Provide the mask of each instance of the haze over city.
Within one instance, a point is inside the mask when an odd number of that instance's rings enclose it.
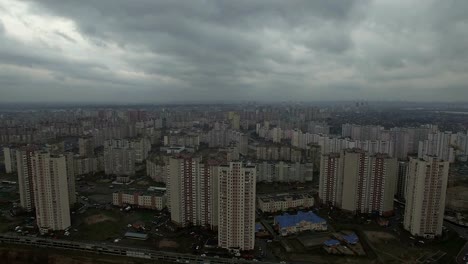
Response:
[[[152,263],[221,264],[372,264],[421,263],[468,264],[468,0],[353,0],[331,1],[295,0],[203,0],[199,1],[165,0],[0,0],[0,264],[48,264],[63,263],[86,264]]]
[[[200,102],[245,100],[268,101],[375,100],[444,101],[464,101],[467,96],[468,29],[466,12],[468,5],[467,1],[369,1],[365,0],[337,1],[126,1],[105,0],[94,1],[30,1],[0,0],[0,102],[93,102],[148,103],[196,101]]]

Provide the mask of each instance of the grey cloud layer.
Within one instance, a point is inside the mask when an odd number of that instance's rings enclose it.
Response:
[[[92,0],[74,1],[43,0],[27,2],[29,13],[40,16],[56,16],[72,20],[77,30],[96,51],[116,50],[115,55],[106,59],[81,51],[61,50],[50,43],[22,43],[8,35],[4,23],[0,23],[0,66],[5,66],[7,70],[0,73],[0,100],[5,101],[104,101],[135,102],[201,100],[337,100],[360,99],[459,100],[468,97],[468,50],[468,0],[375,1],[246,1],[162,1]],[[53,35],[60,41],[79,46],[80,41],[64,31],[56,30]],[[33,72],[44,69],[49,78],[40,78],[42,74]],[[87,58],[80,61],[76,57]]]

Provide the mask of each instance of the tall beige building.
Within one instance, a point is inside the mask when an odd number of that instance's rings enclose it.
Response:
[[[18,180],[20,199],[20,204],[22,208],[29,212],[33,210],[35,206],[33,182],[33,155],[37,148],[29,146],[21,148],[16,151],[16,158],[17,164]]]
[[[441,161],[436,157],[431,157],[427,156],[422,159],[418,158],[411,158],[408,167],[406,194],[406,203],[404,219],[404,228],[409,231],[412,235],[430,238],[441,235],[442,233],[443,218],[444,214],[447,184],[449,171],[449,161]]]
[[[45,233],[51,230],[63,230],[71,226],[67,174],[66,158],[62,155],[52,155],[47,152],[35,152],[32,158],[32,170],[35,206],[36,208],[36,218],[37,224],[41,233]]]
[[[200,157],[187,155],[178,157],[170,158],[169,163],[167,177],[167,188],[168,204],[171,214],[171,220],[175,223],[181,226],[185,226],[191,224],[202,226],[208,226],[215,230],[217,226],[218,211],[217,202],[217,165],[210,160],[205,161]]]
[[[339,153],[329,153],[321,156],[320,168],[319,191],[319,196],[322,202],[333,206],[340,207],[342,202],[343,184],[343,172],[342,168],[343,164]]]
[[[323,203],[339,207],[347,211],[363,213],[377,213],[381,215],[391,214],[393,210],[393,197],[395,192],[397,179],[398,169],[397,159],[389,157],[387,154],[381,154],[369,155],[365,151],[358,149],[347,149],[339,153],[331,153],[322,156],[319,186],[319,197]]]
[[[218,170],[219,180],[219,184],[218,188],[219,194],[219,207],[218,245],[223,248],[239,248],[243,250],[252,250],[254,247],[255,222],[256,180],[256,170],[255,166],[246,165],[241,162],[231,162],[227,165],[219,166]]]

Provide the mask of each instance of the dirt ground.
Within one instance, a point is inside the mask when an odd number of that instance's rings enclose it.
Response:
[[[97,215],[93,215],[86,218],[85,221],[86,224],[90,225],[106,221],[115,221],[117,220],[113,218],[105,215],[103,214],[95,214]]]
[[[391,234],[386,232],[372,231],[367,231],[363,232],[365,233],[369,240],[370,241],[374,243],[379,243],[391,240],[396,239],[394,235]]]
[[[161,239],[163,240],[159,241],[159,248],[176,248],[180,245],[176,242],[171,240],[165,239]]]

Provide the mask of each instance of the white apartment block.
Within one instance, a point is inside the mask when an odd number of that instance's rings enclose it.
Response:
[[[36,218],[37,224],[41,233],[46,233],[51,230],[63,230],[67,228],[71,225],[67,173],[66,158],[62,155],[55,156],[47,152],[35,152],[32,158],[32,169],[35,205],[36,209]]]
[[[426,156],[422,159],[411,158],[408,165],[408,178],[406,192],[406,203],[404,219],[404,228],[410,232],[413,236],[421,236],[431,238],[442,235],[443,216],[444,216],[446,193],[449,170],[449,161],[442,161],[437,157]]]
[[[17,170],[16,149],[11,147],[5,147],[3,148],[4,156],[4,161],[6,173],[12,173],[17,171]]]
[[[238,248],[242,250],[252,250],[254,247],[255,237],[255,221],[256,171],[255,166],[246,165],[241,162],[231,162],[227,165],[223,165],[218,167],[219,183],[218,187],[219,195],[219,215],[218,238],[218,245],[223,248]]]
[[[305,207],[305,208],[310,207],[314,205],[314,199],[312,194],[293,194],[285,193],[283,194],[265,195],[257,198],[257,208],[263,212],[267,212],[271,213],[283,211],[294,208]]]
[[[419,142],[418,158],[422,159],[426,156],[436,156],[440,159],[452,163],[455,161],[455,151],[452,145],[453,142],[452,137],[452,132],[442,132],[432,133],[428,135],[428,139],[424,141]]]
[[[121,191],[113,193],[113,205],[121,207],[129,205],[132,206],[136,206],[139,208],[144,208],[148,209],[161,210],[166,207],[166,195],[162,192],[126,192]]]

